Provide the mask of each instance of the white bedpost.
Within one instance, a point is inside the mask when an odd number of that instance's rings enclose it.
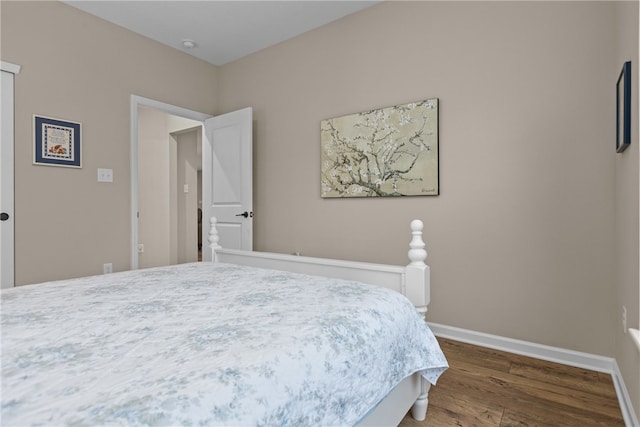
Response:
[[[428,394],[431,384],[427,380],[420,376],[421,388],[420,394],[411,409],[411,413],[413,418],[417,421],[422,421],[426,419],[427,410],[428,406]]]
[[[411,262],[405,269],[405,280],[406,294],[407,298],[413,302],[419,312],[424,316],[426,313],[428,305],[430,301],[430,267],[424,263],[427,257],[427,253],[425,249],[425,244],[422,238],[423,222],[419,220],[413,220],[410,225],[412,234],[412,239],[409,245],[410,249],[408,252],[408,256]]]
[[[412,239],[409,246],[408,256],[411,262],[406,268],[405,275],[406,296],[412,301],[421,315],[425,316],[430,299],[430,268],[424,263],[427,257],[426,246],[422,238],[423,222],[419,220],[413,220],[410,225],[412,235]],[[426,417],[428,402],[428,394],[431,384],[420,375],[420,394],[411,409],[412,417],[418,421],[423,421]]]
[[[223,248],[218,244],[219,240],[218,232],[216,226],[217,224],[217,219],[214,217],[210,217],[210,226],[208,239],[210,247],[212,251],[212,257],[211,261],[216,263],[216,250]]]

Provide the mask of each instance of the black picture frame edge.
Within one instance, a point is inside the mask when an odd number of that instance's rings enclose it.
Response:
[[[624,63],[616,84],[616,152],[620,153],[624,152],[631,142],[631,60]],[[622,90],[622,99],[620,99],[621,94],[620,87],[621,83],[623,85]],[[622,119],[622,127],[620,122]]]
[[[33,159],[32,164],[35,166],[48,166],[78,169],[82,169],[82,123],[65,119],[38,114],[33,114],[33,120],[32,124],[33,128]],[[37,152],[39,143],[41,143],[41,135],[38,131],[37,125],[39,120],[41,121],[54,122],[60,123],[73,128],[77,129],[73,143],[78,156],[77,160],[72,162],[64,160],[50,160],[41,159]]]

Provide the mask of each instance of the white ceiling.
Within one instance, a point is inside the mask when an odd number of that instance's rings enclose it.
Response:
[[[102,0],[85,0],[81,1],[64,1],[69,5],[167,45],[181,50],[215,65],[222,65],[308,31],[375,4],[381,0],[365,1],[361,0],[279,1],[268,0],[248,1],[241,0],[169,1],[142,0],[134,1]],[[186,49],[181,45],[185,38],[196,42],[196,48]]]

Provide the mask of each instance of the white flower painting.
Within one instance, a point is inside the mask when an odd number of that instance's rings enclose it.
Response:
[[[421,101],[364,112],[321,121],[321,196],[326,198],[345,197],[369,197],[439,195],[438,150],[438,99],[429,99]]]

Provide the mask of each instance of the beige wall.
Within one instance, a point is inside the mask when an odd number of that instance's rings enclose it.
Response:
[[[627,307],[628,327],[639,328],[640,320],[640,222],[639,206],[640,188],[639,150],[638,95],[640,91],[638,77],[640,64],[639,57],[639,2],[619,2],[617,6],[617,50],[616,63],[620,69],[625,61],[632,61],[632,143],[623,154],[615,155],[615,277],[615,306],[612,315],[617,323],[621,317],[622,306]],[[633,344],[628,334],[624,334],[622,327],[616,327],[614,334],[616,341],[615,356],[624,378],[625,384],[634,404],[636,414],[640,414],[640,353]]]
[[[130,269],[130,96],[134,94],[205,113],[214,114],[217,100],[216,67],[101,20],[58,2],[23,2],[1,1],[1,60],[21,65],[22,69],[15,82],[16,99],[15,156],[16,284],[21,284],[101,273],[103,263],[112,262],[114,271]],[[32,165],[32,114],[38,114],[82,122],[83,166],[80,170]],[[114,184],[97,183],[98,167],[114,169]]]
[[[614,172],[615,92],[613,88],[620,67],[615,55],[615,11],[611,3],[500,2],[385,2],[289,41],[219,68],[220,112],[252,105],[255,123],[255,249],[390,263],[405,263],[411,218],[423,219],[432,275],[432,302],[428,318],[433,322],[613,357],[614,300]],[[321,119],[427,98],[440,98],[440,196],[393,199],[321,199],[319,175],[320,154],[319,129]]]

